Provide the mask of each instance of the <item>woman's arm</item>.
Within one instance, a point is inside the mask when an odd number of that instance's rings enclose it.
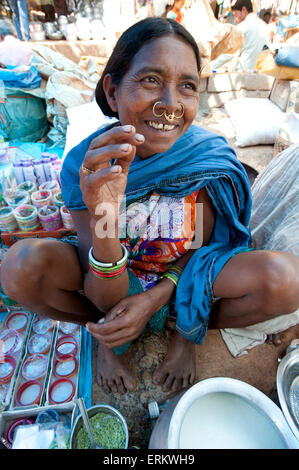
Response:
[[[160,281],[152,288],[142,293],[121,299],[108,313],[103,324],[96,324],[89,322],[87,325],[87,330],[103,344],[110,348],[118,347],[138,337],[151,317],[155,313],[168,303],[175,290],[175,284],[170,280],[166,278]],[[203,216],[201,221],[202,223],[198,229],[202,231],[203,246],[208,244],[214,230],[215,218],[215,210],[212,202],[207,193],[205,187],[198,193],[197,202],[203,204],[202,212]],[[191,250],[173,264],[184,268],[197,249],[189,249]]]
[[[134,126],[119,126],[111,129],[97,137],[92,141],[86,154],[80,170],[80,185],[83,200],[88,210],[83,211],[72,211],[73,220],[78,234],[80,261],[85,273],[84,280],[84,290],[87,297],[100,311],[106,313],[123,298],[128,295],[129,283],[127,269],[123,270],[119,276],[107,277],[101,273],[94,273],[89,267],[89,253],[90,247],[93,258],[99,263],[115,263],[123,258],[123,252],[118,233],[119,207],[124,195],[130,165],[136,153],[136,146],[140,145],[144,140],[143,136],[137,135]],[[111,167],[110,161],[116,158],[116,163]]]

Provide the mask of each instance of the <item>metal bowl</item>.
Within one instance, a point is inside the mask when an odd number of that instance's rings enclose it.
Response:
[[[277,372],[277,390],[280,403],[283,412],[287,420],[289,425],[297,439],[299,440],[299,383],[299,347],[284,356],[279,365]]]
[[[129,436],[127,424],[124,418],[120,412],[111,406],[103,403],[101,403],[91,407],[87,409],[88,417],[90,418],[95,415],[100,411],[110,415],[115,416],[122,422],[123,428],[125,432],[126,437],[125,448],[128,449],[128,444]],[[76,449],[77,436],[79,431],[82,426],[84,426],[82,418],[80,414],[76,419],[72,428],[71,437],[71,441],[70,445],[71,449]]]
[[[191,439],[189,443],[194,448],[284,448],[299,449],[299,444],[291,430],[280,408],[266,395],[254,387],[242,381],[226,377],[214,377],[198,382],[186,391],[171,399],[157,420],[150,439],[149,449],[175,449],[186,448],[186,439],[182,443],[181,436],[185,431],[186,422],[193,419],[192,426],[189,426],[193,434],[189,434]],[[232,424],[241,416],[243,417],[243,430],[248,430],[249,438],[247,442],[235,442],[233,438],[238,437],[237,432],[242,431],[242,424],[236,427]],[[206,407],[202,419],[196,419],[197,407],[202,399]],[[224,400],[223,405],[217,405],[217,397],[224,395],[230,398],[228,405]],[[200,433],[212,437],[209,442],[204,444],[199,437]],[[262,442],[257,443],[257,425]],[[274,438],[273,443],[269,442],[270,436]],[[193,435],[197,443],[192,442]],[[204,407],[200,407],[201,413]]]

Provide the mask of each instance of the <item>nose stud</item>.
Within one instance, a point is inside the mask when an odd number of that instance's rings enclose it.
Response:
[[[160,117],[164,116],[167,121],[171,123],[174,119],[179,119],[183,117],[184,113],[184,107],[183,103],[179,103],[181,107],[181,114],[176,116],[174,112],[169,114],[167,114],[166,110],[162,111],[161,115],[156,112],[156,106],[159,104],[164,104],[160,101],[156,101],[153,106],[153,110],[152,110],[155,117]]]

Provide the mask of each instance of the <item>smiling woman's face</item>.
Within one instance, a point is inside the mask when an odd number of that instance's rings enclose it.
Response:
[[[144,144],[138,147],[138,155],[142,158],[146,158],[155,154],[164,152],[169,149],[190,126],[197,114],[199,101],[199,76],[195,54],[191,46],[176,36],[168,35],[151,41],[141,48],[135,56],[128,71],[119,85],[113,86],[110,77],[105,77],[104,87],[108,103],[114,111],[118,112],[119,118],[122,125],[130,124],[135,126],[136,130],[146,138]],[[168,114],[175,113],[176,117],[182,114],[182,103],[184,108],[184,113],[182,117],[175,118],[170,124],[164,117],[156,117],[153,112],[153,107],[156,102],[161,102],[155,108],[156,114],[160,115],[164,109]]]

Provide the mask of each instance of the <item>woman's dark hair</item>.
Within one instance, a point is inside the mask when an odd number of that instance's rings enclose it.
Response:
[[[130,67],[135,56],[142,47],[150,41],[168,35],[172,35],[177,36],[182,39],[191,46],[195,54],[198,70],[200,73],[200,57],[198,47],[196,42],[192,35],[180,24],[174,20],[160,17],[151,17],[140,21],[129,28],[123,33],[117,42],[97,85],[95,95],[96,101],[104,115],[118,118],[118,114],[110,109],[103,87],[104,76],[110,73],[113,85],[118,85]]]

